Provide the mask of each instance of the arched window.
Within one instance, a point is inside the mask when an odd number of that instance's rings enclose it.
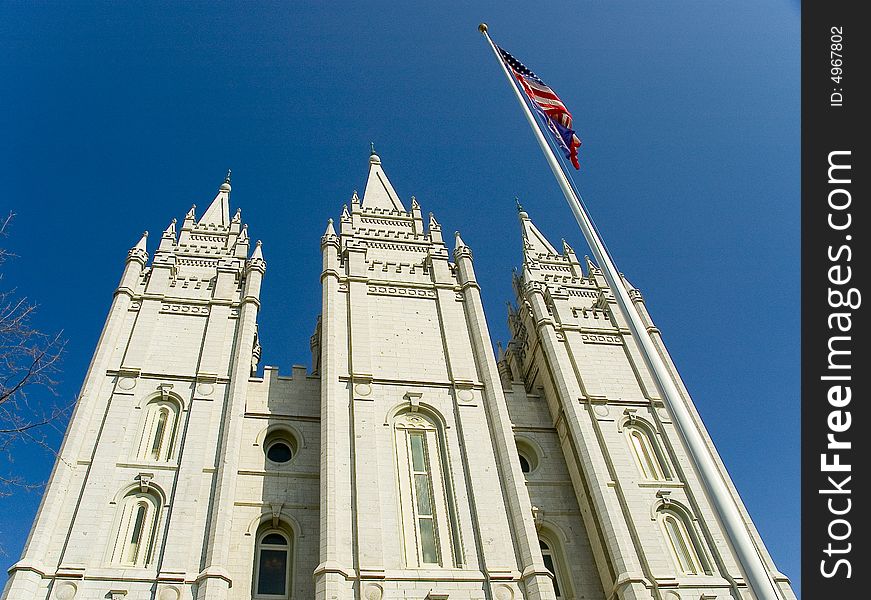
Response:
[[[456,520],[453,514],[449,488],[444,469],[445,460],[443,443],[438,426],[421,413],[406,412],[395,417],[396,446],[406,563],[410,565],[444,566],[459,563],[458,536],[454,529]]]
[[[654,434],[646,425],[637,422],[624,425],[624,432],[632,454],[641,473],[645,478],[653,480],[664,480],[670,478],[670,474],[666,467],[666,462],[655,440]]]
[[[254,598],[275,600],[290,598],[291,576],[292,538],[288,531],[281,529],[267,528],[260,531],[257,537],[255,553],[254,576]]]
[[[132,491],[123,498],[120,508],[121,512],[113,551],[112,562],[119,565],[138,567],[143,567],[150,563],[152,558],[154,541],[158,523],[160,501],[151,493],[139,491]]]
[[[709,566],[701,550],[700,541],[686,515],[675,509],[662,507],[658,511],[658,518],[668,545],[679,571],[686,575],[698,575],[710,572]]]
[[[179,408],[176,402],[168,399],[159,398],[151,401],[146,406],[144,423],[138,455],[143,460],[163,462],[169,460],[172,456],[173,448],[177,426]]]
[[[545,566],[552,575],[553,577],[553,584],[556,597],[558,599],[562,598],[561,583],[561,575],[560,570],[558,567],[559,562],[550,544],[541,539],[539,541],[543,559]]]

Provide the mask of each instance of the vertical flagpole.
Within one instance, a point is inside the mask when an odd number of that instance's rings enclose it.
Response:
[[[607,282],[614,294],[618,306],[627,319],[630,332],[640,345],[644,359],[688,449],[709,499],[716,509],[731,544],[736,553],[753,592],[758,600],[779,600],[780,597],[757,550],[735,501],[686,405],[681,397],[676,385],[652,340],[623,283],[621,276],[554,153],[540,129],[532,112],[525,101],[488,33],[486,24],[481,23],[479,30],[486,38],[513,90],[553,173]]]

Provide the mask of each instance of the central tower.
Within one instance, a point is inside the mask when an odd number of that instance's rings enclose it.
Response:
[[[541,559],[531,506],[516,455],[516,447],[474,271],[471,253],[457,233],[452,263],[439,224],[430,212],[425,226],[420,206],[413,196],[407,211],[373,151],[362,201],[355,192],[340,219],[340,236],[330,222],[322,239],[321,408],[321,528],[320,563],[315,573],[318,598],[346,598],[356,586],[361,598],[395,597],[406,592],[425,598],[520,598],[524,587],[528,598],[555,598],[549,572]]]

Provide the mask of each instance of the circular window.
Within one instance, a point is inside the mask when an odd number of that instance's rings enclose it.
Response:
[[[263,444],[264,452],[268,461],[277,464],[284,464],[289,462],[295,455],[297,446],[293,437],[287,432],[282,430],[273,432],[267,436]]]
[[[538,454],[531,444],[525,440],[521,439],[517,439],[516,444],[518,456],[522,472],[525,474],[529,474],[535,471],[538,466]]]
[[[272,461],[278,463],[283,463],[287,462],[292,458],[293,454],[292,450],[288,444],[282,440],[278,440],[269,445],[266,451],[267,458]]]
[[[519,458],[521,466],[522,473],[528,473],[532,470],[529,462],[527,458],[523,454],[519,454]]]

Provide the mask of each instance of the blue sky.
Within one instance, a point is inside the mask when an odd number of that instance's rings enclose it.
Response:
[[[365,3],[80,3],[10,2],[0,3],[0,161],[1,209],[18,213],[8,245],[18,256],[1,281],[40,303],[38,323],[45,331],[63,330],[69,342],[58,393],[62,401],[73,401],[96,343],[125,255],[145,228],[156,234],[195,203],[204,207],[228,170],[233,169],[232,205],[240,207],[268,262],[260,323],[265,365],[310,364],[308,343],[319,309],[319,238],[326,223],[365,182],[369,142],[374,141],[393,184],[406,201],[413,193],[449,232],[458,228],[473,249],[494,340],[507,340],[504,303],[512,297],[511,270],[521,259],[514,195],[553,243],[564,237],[582,254],[584,242],[491,53],[475,27],[485,19],[495,40],[520,58],[559,93],[571,110],[583,144],[577,185],[620,268],[644,294],[650,310],[778,567],[799,586],[799,160],[800,12],[796,2],[766,0],[707,3],[688,1],[549,2],[488,2],[390,3],[373,0]],[[1,500],[2,569],[16,561],[39,502],[38,492]],[[34,481],[45,481],[54,462],[51,454],[30,451],[16,456],[15,468]]]

